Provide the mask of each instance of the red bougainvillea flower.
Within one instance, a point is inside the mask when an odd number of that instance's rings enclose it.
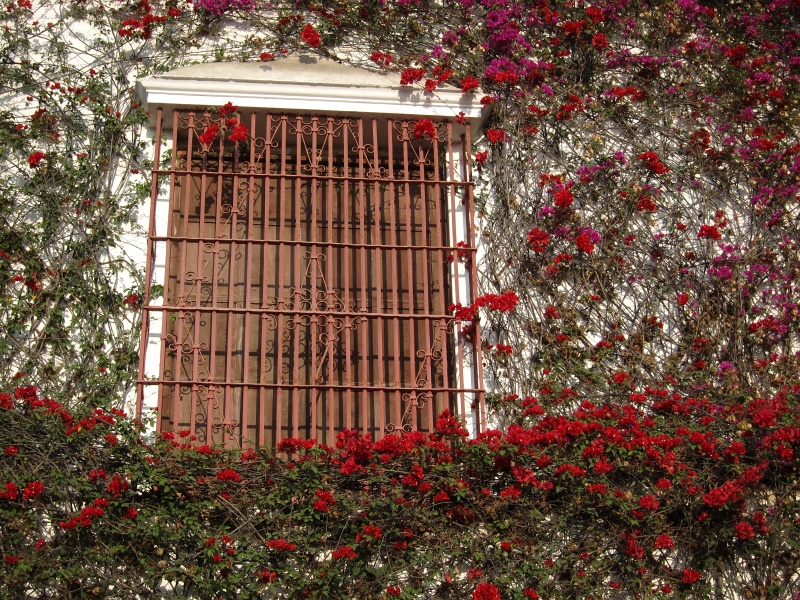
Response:
[[[480,583],[473,592],[472,599],[475,600],[501,600],[501,596],[498,588],[492,584],[486,583]]]
[[[460,81],[459,84],[463,93],[470,93],[478,89],[480,85],[480,81],[476,78],[472,76],[467,76]]]
[[[525,589],[523,592],[524,596],[532,600],[538,600],[540,597],[536,591],[532,589]]]
[[[713,225],[701,225],[697,235],[698,239],[708,239],[717,240],[721,239],[721,235],[717,227]]]
[[[756,536],[753,526],[751,524],[744,521],[741,521],[735,524],[733,529],[735,537],[741,540],[746,540],[752,538]]]
[[[44,486],[41,481],[36,480],[28,483],[23,491],[23,499],[27,500],[36,498],[44,492]]]
[[[388,53],[373,51],[370,56],[370,60],[375,63],[383,67],[387,67],[390,66],[394,59],[392,55]]]
[[[274,550],[278,552],[293,552],[296,548],[296,544],[288,542],[282,538],[274,540],[267,541],[267,547]]]
[[[0,492],[0,499],[14,500],[18,497],[19,493],[19,489],[17,485],[12,482],[5,482],[5,492]]]
[[[697,571],[688,568],[683,570],[682,582],[687,584],[691,584],[697,581],[701,578],[701,574]]]
[[[297,452],[301,449],[305,450],[309,450],[316,444],[316,440],[312,439],[286,438],[280,441],[276,449],[280,452],[293,453]]]
[[[655,174],[663,174],[667,173],[671,170],[662,163],[656,153],[652,151],[641,153],[637,156],[643,163],[646,168]]]
[[[431,120],[427,119],[420,119],[415,125],[413,131],[414,137],[418,139],[422,138],[423,136],[428,135],[432,140],[436,135],[436,129],[434,124]]]
[[[236,112],[238,110],[238,106],[234,105],[229,101],[224,105],[217,110],[217,112],[220,116],[225,117]]]
[[[567,208],[573,204],[574,198],[573,193],[568,189],[563,189],[557,191],[554,196],[554,203],[556,207],[561,208]]]
[[[321,42],[321,36],[314,28],[310,23],[307,23],[301,34],[301,40],[306,43],[311,47],[315,48],[320,46]]]
[[[216,124],[210,124],[198,137],[200,143],[204,146],[209,146],[215,139],[219,132],[219,126]]]
[[[609,43],[605,34],[601,33],[597,33],[593,35],[591,43],[596,50],[600,50],[608,47]]]
[[[417,69],[411,68],[405,68],[401,73],[401,79],[400,84],[405,86],[406,85],[411,85],[414,83],[419,81],[424,78],[426,71],[424,68]]]
[[[341,546],[332,552],[332,557],[336,560],[348,560],[357,558],[357,555],[351,546],[347,545],[348,546]]]
[[[4,555],[3,559],[5,563],[10,565],[14,565],[18,564],[19,560],[19,557],[15,555]]]
[[[46,158],[46,153],[39,151],[30,154],[28,160],[30,168],[38,168],[41,162]]]
[[[651,494],[649,494],[639,498],[638,502],[640,507],[644,509],[653,511],[657,510],[660,504],[658,500]]]
[[[480,165],[484,165],[486,161],[488,158],[488,151],[484,151],[476,153],[475,158],[476,163],[480,166]]]
[[[550,239],[549,234],[535,226],[533,229],[528,232],[527,236],[528,242],[532,245],[534,252],[542,254],[546,252]]]
[[[238,472],[232,469],[223,469],[218,472],[216,476],[218,480],[223,481],[240,482],[240,476]]]
[[[231,134],[228,139],[235,142],[245,142],[248,138],[248,129],[245,125],[241,124],[235,125]]]
[[[331,492],[327,491],[320,490],[316,490],[315,493],[317,499],[314,504],[314,509],[319,512],[326,513],[328,512],[328,507],[336,502]]]
[[[249,448],[242,452],[240,456],[240,460],[244,462],[250,462],[256,460],[258,457],[258,455],[253,449]]]
[[[689,298],[688,294],[684,293],[679,293],[677,296],[677,303],[681,306],[683,306],[687,304],[689,300]]]
[[[490,143],[499,143],[505,140],[505,131],[501,129],[486,129],[486,137]]]
[[[654,543],[654,547],[657,549],[668,549],[674,547],[675,543],[673,539],[669,535],[663,534],[657,537]]]
[[[658,207],[654,201],[652,196],[648,194],[642,194],[639,198],[637,204],[637,210],[644,212],[649,212],[656,211]]]
[[[260,581],[264,583],[270,583],[276,580],[278,575],[277,572],[271,571],[262,568],[261,570],[256,573]]]
[[[595,248],[595,247],[590,238],[587,234],[583,233],[578,235],[575,241],[578,249],[587,254],[591,254]]]

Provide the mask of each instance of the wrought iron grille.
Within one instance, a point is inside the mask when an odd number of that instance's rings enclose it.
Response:
[[[139,410],[148,391],[158,389],[158,431],[187,431],[201,442],[271,446],[288,437],[314,438],[331,445],[339,430],[353,428],[377,438],[396,430],[430,431],[442,409],[483,417],[479,345],[466,343],[453,319],[450,303],[469,303],[475,290],[472,187],[465,159],[469,156],[469,129],[450,122],[253,113],[227,115],[198,111],[175,111],[169,124],[158,110],[152,200],[139,388]],[[147,376],[147,338],[161,337],[157,376]],[[158,224],[159,189],[169,186],[166,226]],[[149,282],[163,270],[163,295],[154,294]]]

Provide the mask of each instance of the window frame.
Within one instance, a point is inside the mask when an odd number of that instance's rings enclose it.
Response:
[[[163,312],[163,302],[153,297],[151,285],[165,281],[164,237],[164,207],[169,211],[171,192],[175,185],[175,139],[169,139],[162,127],[162,118],[178,108],[194,108],[198,106],[221,106],[230,101],[242,110],[267,110],[271,113],[289,111],[303,115],[324,114],[338,117],[350,115],[361,117],[402,120],[406,123],[428,118],[443,123],[451,134],[454,128],[461,128],[459,144],[449,144],[448,167],[451,173],[459,172],[465,192],[457,199],[454,193],[446,217],[450,224],[448,233],[452,247],[457,241],[465,241],[470,259],[463,262],[453,248],[452,302],[466,304],[475,297],[477,284],[474,267],[474,215],[469,157],[462,150],[470,146],[470,127],[459,127],[453,118],[461,111],[463,120],[473,127],[480,126],[485,115],[483,107],[473,105],[470,97],[457,90],[443,90],[434,97],[410,91],[394,78],[349,67],[324,63],[323,75],[334,71],[334,83],[324,83],[314,65],[298,69],[302,59],[263,74],[258,64],[220,65],[197,65],[160,76],[143,79],[137,86],[140,98],[150,107],[155,146],[151,201],[147,227],[148,231],[144,309],[139,379],[137,383],[137,414],[162,406],[162,386],[151,385],[164,366],[164,322],[158,323],[157,314]],[[473,435],[479,432],[485,420],[479,336],[475,348],[456,332],[451,335],[458,360],[458,381],[462,390],[456,411],[465,418]],[[411,419],[393,424],[386,432],[372,432],[375,438],[394,429],[409,429]],[[164,150],[171,150],[171,168],[163,168]],[[236,445],[240,443],[234,436],[224,442]],[[277,437],[292,437],[289,431]],[[159,419],[157,432],[164,427]],[[261,435],[252,441],[259,445]],[[232,79],[231,70],[239,76]]]

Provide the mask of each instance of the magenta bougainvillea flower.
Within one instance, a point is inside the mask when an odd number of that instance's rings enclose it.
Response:
[[[194,5],[195,10],[203,11],[216,16],[220,16],[224,13],[238,10],[243,11],[251,11],[256,5],[256,0],[195,0]]]

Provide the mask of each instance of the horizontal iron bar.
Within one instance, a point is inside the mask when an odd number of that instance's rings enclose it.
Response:
[[[176,175],[205,176],[210,179],[217,176],[234,177],[245,179],[252,177],[258,178],[314,180],[320,180],[346,183],[344,182],[391,183],[400,185],[405,184],[419,184],[464,187],[473,186],[473,181],[453,181],[438,179],[429,179],[381,178],[361,176],[348,176],[310,175],[291,173],[257,173],[202,170],[155,169],[151,172],[156,176],[165,175]],[[242,163],[248,161],[240,159]]]
[[[383,313],[351,311],[296,310],[272,308],[251,308],[210,306],[174,305],[148,305],[144,307],[149,311],[166,312],[200,312],[209,313],[213,312],[224,314],[230,313],[239,314],[266,314],[308,316],[349,317],[353,318],[360,317],[375,319],[389,318],[387,319],[397,318],[423,320],[432,320],[441,319],[454,320],[455,316],[444,314],[416,313]]]
[[[326,383],[322,384],[276,383],[236,382],[224,382],[204,380],[190,380],[178,381],[162,379],[137,379],[137,384],[148,386],[162,385],[169,386],[178,386],[195,385],[199,386],[236,387],[268,388],[303,389],[315,390],[320,389],[348,391],[349,390],[394,392],[429,392],[434,393],[447,392],[458,393],[462,392],[469,393],[476,393],[484,391],[477,388],[449,387],[424,387],[398,386],[394,385],[380,386],[356,384],[351,385]]]
[[[478,249],[473,247],[451,246],[405,245],[377,244],[360,244],[343,242],[302,240],[286,240],[270,239],[266,240],[250,238],[217,238],[182,236],[176,235],[174,236],[150,236],[151,240],[158,242],[181,241],[204,243],[231,243],[242,244],[251,243],[255,244],[294,245],[316,246],[322,248],[334,247],[339,248],[393,250],[421,250],[455,252],[474,252]]]

